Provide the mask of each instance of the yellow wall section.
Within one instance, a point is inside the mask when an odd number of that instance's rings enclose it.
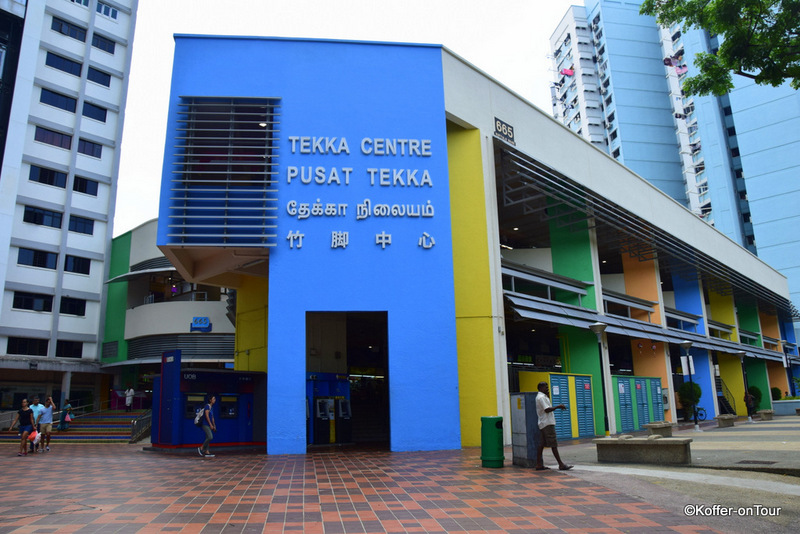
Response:
[[[624,274],[625,290],[628,295],[653,302],[659,302],[658,283],[655,261],[640,261],[637,257],[632,257],[627,253],[621,253]],[[648,322],[648,313],[641,309],[630,308],[631,318]],[[660,304],[653,305],[654,312],[650,313],[649,321],[656,324],[660,324]]]
[[[571,409],[577,406],[577,400],[575,378],[574,376],[568,376],[569,390],[569,410],[571,422],[572,438],[578,438],[579,436],[578,418],[577,409]]]
[[[466,130],[448,122],[447,126],[454,278],[462,446],[476,446],[480,444],[480,417],[498,415],[497,394],[495,376],[494,334],[492,312],[491,277],[488,261],[488,233],[480,132],[476,130]]]
[[[709,300],[709,304],[710,318],[714,321],[734,326],[731,336],[731,341],[739,341],[737,328],[735,328],[736,322],[735,311],[735,307],[733,295],[721,295],[711,290],[708,292]]]
[[[234,366],[236,370],[266,372],[267,370],[268,280],[260,277],[243,277],[243,284],[237,289],[236,302],[235,359]]]
[[[524,371],[519,373],[519,386],[520,392],[538,392],[538,384],[541,382],[546,382],[550,385],[550,373],[546,372],[530,372]]]
[[[737,415],[747,416],[747,409],[744,402],[744,386],[741,362],[739,357],[725,353],[717,352],[718,361],[720,372],[720,376],[724,383],[730,391],[735,403],[735,408]]]

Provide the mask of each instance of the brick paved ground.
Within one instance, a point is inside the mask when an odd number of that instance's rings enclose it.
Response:
[[[504,469],[481,469],[478,450],[402,453],[339,450],[291,456],[222,453],[213,459],[142,452],[142,445],[71,445],[54,443],[52,452],[16,458],[16,448],[7,444],[0,453],[0,533],[45,533],[94,532],[110,533],[197,532],[209,533],[278,532],[318,534],[427,532],[446,533],[615,532],[716,532],[696,524],[692,518],[675,515],[656,506],[557,471],[537,471],[510,466],[508,460]]]

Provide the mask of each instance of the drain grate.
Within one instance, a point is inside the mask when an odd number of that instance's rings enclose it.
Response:
[[[770,461],[748,460],[743,460],[736,463],[741,464],[752,464],[767,465],[771,465],[776,463],[778,462]]]

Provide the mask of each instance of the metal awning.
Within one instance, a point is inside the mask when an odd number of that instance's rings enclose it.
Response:
[[[616,242],[619,247],[644,259],[656,257],[662,258],[662,265],[677,272],[685,271],[686,275],[700,276],[707,287],[717,289],[721,292],[733,290],[760,299],[791,317],[800,319],[800,314],[789,299],[777,294],[710,255],[689,245],[677,237],[641,218],[588,188],[550,168],[512,146],[495,139],[500,149],[500,168],[504,205],[522,205],[531,210],[542,204],[543,199],[551,199],[564,206],[580,220],[593,219],[599,238],[604,235]]]
[[[133,280],[142,276],[148,276],[152,274],[167,273],[177,272],[176,268],[169,266],[171,267],[164,267],[140,270],[138,271],[132,271],[109,279],[106,283],[110,283]]]
[[[782,362],[782,354],[762,348],[709,337],[692,332],[667,328],[660,325],[618,316],[602,314],[596,311],[554,301],[517,293],[505,292],[505,298],[516,316],[522,320],[534,320],[589,330],[589,325],[598,322],[607,324],[606,333],[626,336],[635,339],[645,339],[669,343],[679,344],[685,341],[691,341],[694,348],[710,350],[739,355],[743,352],[748,356]]]

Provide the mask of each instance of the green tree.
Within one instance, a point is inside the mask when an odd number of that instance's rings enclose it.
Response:
[[[698,404],[702,394],[702,389],[698,384],[691,382],[684,382],[677,390],[679,400],[684,409],[685,414],[684,418],[686,421],[693,419],[694,411],[694,407]]]
[[[682,89],[688,94],[704,95],[712,93],[718,96],[724,95],[733,88],[733,74],[753,79],[756,84],[778,86],[790,79],[793,89],[800,89],[800,0],[646,0],[641,4],[640,13],[656,17],[659,24],[667,27],[680,22],[684,31],[690,28],[699,28],[720,36],[719,49],[714,53],[698,53],[694,59],[694,64],[699,70],[699,74],[685,79]]]

